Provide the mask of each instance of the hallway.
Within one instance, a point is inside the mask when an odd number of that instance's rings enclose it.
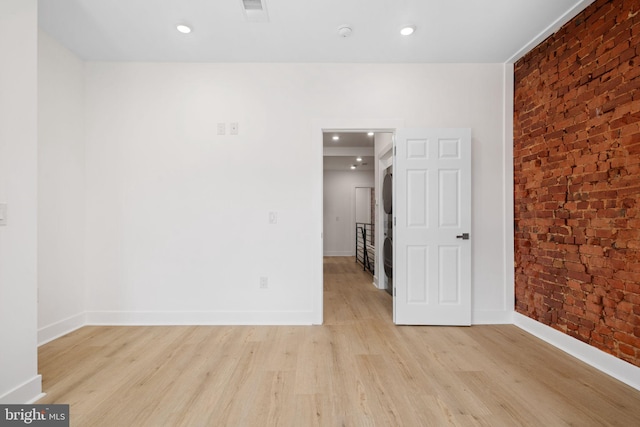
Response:
[[[356,263],[354,257],[324,257],[324,324],[329,325],[352,323],[359,321],[379,321],[389,323],[392,319],[392,300],[390,295],[372,285],[373,279],[371,273],[364,271],[362,264]]]

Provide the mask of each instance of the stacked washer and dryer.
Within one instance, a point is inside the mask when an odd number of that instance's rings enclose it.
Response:
[[[385,275],[387,279],[385,289],[389,294],[393,295],[393,225],[392,206],[393,192],[392,169],[392,165],[384,171],[382,198],[384,212],[383,217],[384,236],[385,236],[383,247],[383,262]]]

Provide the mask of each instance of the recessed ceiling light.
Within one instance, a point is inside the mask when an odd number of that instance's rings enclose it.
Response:
[[[338,135],[335,135],[331,138],[335,141],[338,141],[339,140],[339,136]]]
[[[357,157],[356,160],[356,161],[361,162],[362,162],[362,158],[361,157]]]
[[[176,26],[176,29],[180,32],[184,34],[187,34],[191,32],[192,31],[190,27],[184,24],[180,24]]]
[[[351,165],[350,168],[351,170],[355,170],[356,168],[356,166],[355,165]]]
[[[368,134],[366,135],[370,136],[374,136],[374,132],[368,132]]]
[[[400,30],[400,34],[404,36],[407,36],[412,34],[415,32],[416,28],[414,25],[407,25]]]

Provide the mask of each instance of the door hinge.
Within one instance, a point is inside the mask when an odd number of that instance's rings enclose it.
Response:
[[[393,295],[395,298],[396,294],[396,288],[394,285],[393,290]]]
[[[394,156],[396,156],[397,150],[397,146],[394,146]]]
[[[393,225],[396,226],[396,217],[394,217],[393,220]]]

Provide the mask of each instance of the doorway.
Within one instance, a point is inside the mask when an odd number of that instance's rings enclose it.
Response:
[[[312,138],[313,146],[316,151],[319,162],[316,166],[318,173],[314,186],[317,197],[315,205],[317,214],[316,228],[318,239],[315,248],[313,271],[314,283],[313,302],[314,324],[322,324],[324,306],[323,281],[324,237],[325,232],[324,227],[324,157],[325,153],[323,141],[324,134],[336,132],[340,133],[369,132],[394,134],[396,128],[404,126],[404,120],[392,119],[329,119],[327,120],[313,120],[312,125]],[[389,142],[382,152],[389,151],[392,145],[392,138],[389,136]],[[378,185],[374,182],[376,190],[376,199],[380,200]],[[374,151],[374,170],[378,167],[376,155]],[[378,230],[376,230],[376,238],[379,239]],[[380,287],[379,282],[375,285]],[[378,254],[375,259],[378,261]]]
[[[323,296],[325,321],[331,323],[338,321],[351,309],[345,306],[346,301],[356,302],[362,309],[355,310],[352,315],[357,317],[371,312],[376,307],[385,306],[381,313],[376,313],[376,317],[385,317],[388,321],[392,321],[392,300],[386,295],[373,296],[381,292],[377,287],[379,274],[375,255],[381,250],[376,234],[379,203],[376,203],[377,167],[376,144],[386,139],[391,142],[391,134],[341,130],[323,133]],[[361,307],[363,301],[376,301],[371,307]]]
[[[401,208],[401,219],[396,226],[398,214],[394,212],[394,240],[393,264],[404,268],[394,268],[393,318],[396,324],[469,325],[471,317],[471,261],[470,244],[471,170],[471,128],[450,128],[406,129],[400,121],[389,120],[393,125],[383,129],[370,121],[371,127],[347,120],[316,120],[312,123],[315,146],[319,151],[319,171],[322,171],[324,150],[322,143],[322,133],[373,129],[395,133],[397,140],[393,145],[394,175],[398,166],[402,183],[394,179],[394,205]],[[317,180],[318,236],[315,291],[313,295],[315,323],[323,324],[323,242],[322,203],[323,187],[322,173]],[[438,236],[426,237],[423,231],[437,230]],[[376,159],[381,151],[376,149]],[[396,270],[404,275],[400,278]],[[380,200],[377,193],[376,204]]]

